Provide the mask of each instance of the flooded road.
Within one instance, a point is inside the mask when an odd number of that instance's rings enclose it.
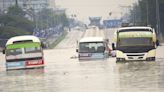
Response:
[[[156,62],[132,62],[120,63],[116,63],[115,58],[110,57],[109,59],[100,60],[84,61],[80,61],[76,58],[77,54],[75,51],[76,47],[76,41],[82,34],[82,32],[76,31],[71,31],[67,36],[57,47],[51,50],[44,50],[45,60],[45,68],[43,69],[16,70],[10,71],[5,71],[5,64],[4,55],[0,54],[0,92],[163,92],[164,88],[164,55],[162,51],[164,51],[164,46],[158,47],[157,52],[157,58]]]

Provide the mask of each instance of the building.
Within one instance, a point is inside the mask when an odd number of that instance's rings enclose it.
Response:
[[[100,24],[102,18],[100,17],[89,17],[90,22],[89,26],[96,26],[100,28],[102,28],[101,22]]]
[[[36,12],[42,9],[43,8],[45,8],[49,6],[49,0],[4,0],[0,0],[0,11],[3,12],[7,11],[8,8],[14,5],[16,5],[16,1],[17,1],[19,7],[20,6],[23,10],[27,11],[25,10],[32,9]]]

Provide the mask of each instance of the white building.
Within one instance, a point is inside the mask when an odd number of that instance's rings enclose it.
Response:
[[[18,7],[19,5],[22,9],[26,10],[31,8],[35,10],[35,12],[36,12],[42,9],[43,8],[45,8],[49,6],[49,0],[17,0],[18,2]],[[16,0],[0,0],[0,10],[1,12],[4,11],[2,12],[7,11],[8,8],[16,4]]]

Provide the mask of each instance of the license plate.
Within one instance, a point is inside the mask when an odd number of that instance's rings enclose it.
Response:
[[[25,66],[23,65],[25,65],[23,61],[19,61],[21,62],[7,62],[6,64],[7,68],[10,67],[17,67],[24,68]]]
[[[26,66],[39,65],[40,65],[44,64],[43,60],[29,60],[31,61],[26,61]]]
[[[88,57],[92,55],[88,53],[83,53],[79,55],[83,57]]]
[[[92,53],[92,58],[103,58],[104,57],[103,53],[94,53],[93,55]]]

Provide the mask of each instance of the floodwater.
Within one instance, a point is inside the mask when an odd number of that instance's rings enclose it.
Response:
[[[77,54],[75,51],[76,47],[76,40],[80,38],[83,33],[78,31],[73,31],[68,34],[67,39],[63,40],[55,49],[49,50],[44,50],[45,60],[45,69],[37,69],[19,70],[5,71],[5,64],[4,55],[0,54],[0,92],[163,92],[164,88],[164,55],[162,51],[164,51],[164,46],[158,47],[157,52],[157,60],[154,62],[143,61],[137,62],[116,63],[115,58],[111,57],[107,59],[101,60],[84,61],[80,61],[76,58]]]

